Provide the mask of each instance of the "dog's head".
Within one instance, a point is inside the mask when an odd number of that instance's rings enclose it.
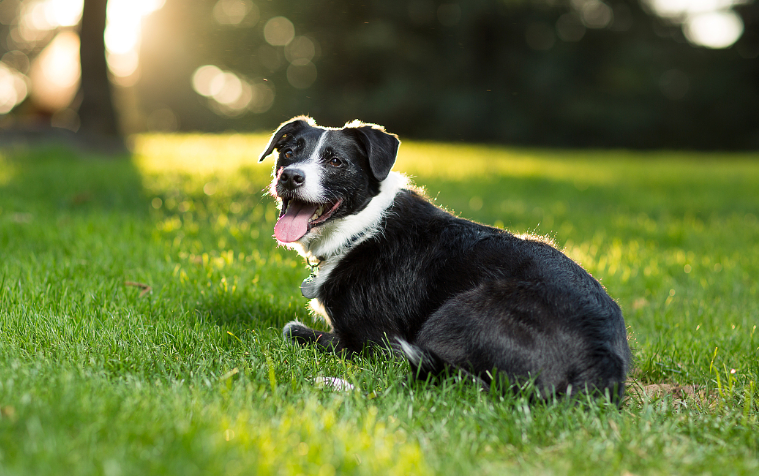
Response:
[[[275,238],[282,243],[298,242],[311,233],[317,233],[326,224],[360,212],[379,192],[381,182],[386,179],[395,161],[400,142],[396,136],[388,133],[380,126],[354,121],[339,129],[319,127],[311,118],[300,116],[282,124],[272,137],[260,161],[277,149],[278,155],[269,192],[280,201],[280,216],[275,226]]]

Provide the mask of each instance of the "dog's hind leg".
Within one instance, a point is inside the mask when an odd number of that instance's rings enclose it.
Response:
[[[603,321],[593,317],[588,305],[577,304],[578,299],[570,294],[568,298],[541,285],[514,281],[503,280],[485,283],[451,299],[438,309],[424,324],[412,343],[419,352],[420,368],[423,374],[438,370],[441,364],[465,370],[487,382],[495,378],[517,391],[530,381],[541,396],[566,393],[572,389],[607,389],[620,395],[624,379],[624,369],[619,357],[614,355],[601,331],[605,329]]]
[[[421,381],[433,380],[439,377],[445,377],[452,376],[457,374],[466,379],[472,381],[486,391],[490,390],[490,379],[487,375],[483,378],[451,363],[446,361],[434,352],[409,343],[401,338],[396,338],[396,342],[392,347],[406,358],[411,367],[413,379]]]
[[[327,332],[317,331],[306,326],[296,321],[290,321],[283,329],[283,334],[286,339],[289,339],[298,344],[303,345],[316,345],[324,350],[331,352],[340,352],[346,349],[339,339],[335,334]]]

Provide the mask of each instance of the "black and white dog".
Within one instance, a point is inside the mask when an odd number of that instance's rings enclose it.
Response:
[[[284,327],[284,336],[302,344],[314,344],[328,351],[359,352],[369,346],[394,347],[405,355],[418,379],[455,370],[477,377],[485,387],[495,382],[513,386],[532,380],[540,396],[584,392],[607,392],[619,402],[631,359],[622,312],[600,284],[576,263],[547,243],[458,218],[430,203],[410,186],[405,176],[391,171],[401,141],[378,126],[355,121],[339,129],[320,127],[310,118],[301,116],[284,123],[273,135],[260,160],[278,150],[270,191],[282,210],[273,232],[279,243],[296,250],[311,263],[317,264],[314,275],[302,283],[302,294],[311,300],[311,307],[328,321],[333,332],[318,332],[294,321]]]

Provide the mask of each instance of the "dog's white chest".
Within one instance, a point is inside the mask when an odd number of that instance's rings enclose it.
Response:
[[[329,325],[333,325],[331,319],[326,309],[323,304],[318,298],[320,288],[326,281],[329,275],[336,265],[339,260],[342,256],[330,259],[324,262],[322,262],[315,274],[307,278],[301,285],[301,294],[309,300],[309,306],[316,314],[321,316]]]

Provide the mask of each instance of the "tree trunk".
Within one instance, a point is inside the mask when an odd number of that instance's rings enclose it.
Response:
[[[106,60],[104,34],[106,23],[106,14],[107,0],[85,0],[81,22],[80,40],[81,82],[79,93],[82,99],[81,105],[79,109],[80,126],[79,133],[84,141],[96,146],[123,147],[123,143],[118,126],[112,98],[111,84],[108,75],[108,68]]]

